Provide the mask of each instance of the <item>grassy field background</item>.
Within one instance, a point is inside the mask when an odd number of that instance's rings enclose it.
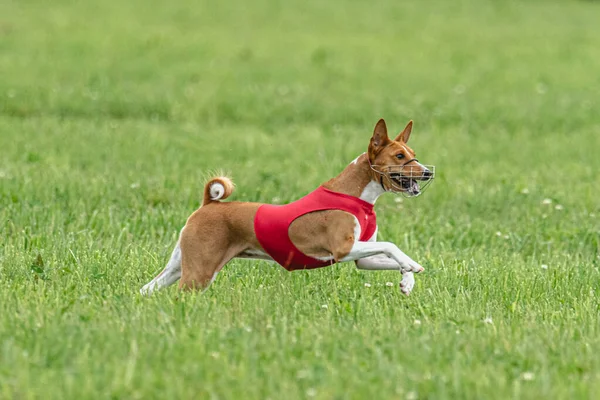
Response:
[[[600,114],[600,3],[589,1],[293,1],[65,1],[3,0],[0,9],[0,399],[167,398],[260,399],[472,399],[595,398],[600,391],[600,183]],[[359,272],[349,263],[311,272],[290,273],[265,262],[231,261],[205,295],[180,293],[174,288],[143,299],[137,291],[162,268],[188,215],[198,206],[205,173],[224,167],[238,184],[233,200],[289,202],[338,173],[366,147],[375,122],[382,116],[396,132],[415,119],[411,143],[422,162],[437,165],[438,178],[422,197],[401,202],[389,195],[377,203],[381,239],[392,241],[427,268],[409,299],[399,294],[399,273]]]

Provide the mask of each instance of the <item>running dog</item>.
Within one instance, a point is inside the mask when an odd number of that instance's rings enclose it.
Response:
[[[407,145],[412,129],[412,120],[394,140],[389,139],[385,121],[380,118],[375,127],[367,151],[350,163],[341,173],[301,199],[286,205],[275,205],[247,202],[220,202],[232,194],[234,186],[230,179],[223,176],[213,178],[205,185],[202,206],[188,218],[167,265],[162,272],[140,290],[146,295],[170,285],[180,279],[179,287],[185,289],[206,289],[226,263],[233,258],[247,258],[275,261],[289,271],[316,268],[347,261],[355,261],[357,268],[368,270],[399,270],[402,274],[400,289],[406,295],[410,295],[415,283],[414,273],[420,273],[425,269],[392,243],[377,241],[377,228],[374,204],[380,195],[387,192],[401,193],[407,196],[417,196],[434,177],[434,168],[420,163],[415,157],[415,152]]]

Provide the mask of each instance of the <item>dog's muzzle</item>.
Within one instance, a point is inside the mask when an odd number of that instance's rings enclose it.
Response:
[[[413,159],[403,165],[385,165],[381,166],[373,165],[371,169],[380,174],[380,183],[385,190],[392,189],[395,193],[400,193],[407,197],[415,197],[420,195],[431,183],[435,177],[435,166],[419,164],[417,160]],[[410,163],[416,160],[417,164]]]

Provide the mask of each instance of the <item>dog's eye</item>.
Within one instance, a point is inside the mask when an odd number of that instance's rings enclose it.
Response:
[[[397,154],[396,157],[398,159],[403,159],[405,157],[404,154],[400,153],[401,154]]]

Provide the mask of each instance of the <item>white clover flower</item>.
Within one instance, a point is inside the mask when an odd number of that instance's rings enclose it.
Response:
[[[371,287],[371,284],[369,283],[364,283],[364,287],[369,288]]]
[[[529,194],[529,189],[527,188],[523,188],[521,191],[522,194]]]
[[[496,236],[501,237],[502,236],[502,232],[498,231],[495,233]]]
[[[414,325],[421,325],[421,321],[417,319],[414,320]]]
[[[548,265],[545,264],[541,264],[541,268],[545,270],[548,269]]]
[[[328,305],[326,304],[324,304],[320,306],[322,307],[320,308],[324,309],[328,309]]]
[[[528,371],[521,373],[521,379],[524,381],[530,381],[534,380],[535,376],[533,372]]]
[[[386,282],[386,286],[391,287],[395,286],[394,285],[394,283],[392,282]]]
[[[486,324],[493,324],[493,322],[492,318],[488,316],[489,317],[487,317],[482,321]]]
[[[559,211],[564,209],[564,206],[560,204],[558,204],[555,206],[555,210],[559,210]]]
[[[552,204],[552,199],[547,198],[543,200],[542,203],[544,205],[548,205]]]

